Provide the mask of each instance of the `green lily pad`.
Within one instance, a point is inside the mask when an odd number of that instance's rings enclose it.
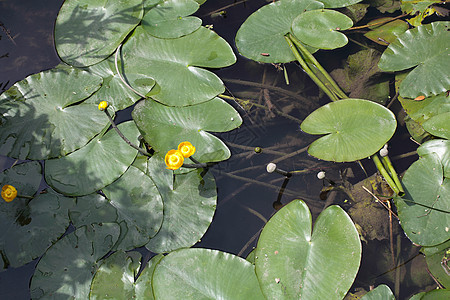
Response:
[[[15,187],[19,195],[28,197],[32,197],[37,191],[39,187],[40,183],[42,179],[42,171],[41,165],[37,162],[28,162],[15,165],[9,169],[6,169],[4,172],[0,173],[0,187],[3,187],[5,185],[11,185]],[[0,198],[0,202],[4,200]]]
[[[444,177],[450,178],[450,140],[434,139],[436,140],[431,140],[424,143],[420,146],[417,150],[418,155],[423,156],[432,153],[436,153],[438,156],[443,166],[444,173]]]
[[[207,172],[202,178],[201,174],[202,170],[195,170],[186,174],[175,175],[173,189],[168,188],[171,182],[162,186],[158,184],[164,179],[154,180],[162,196],[164,205],[164,217],[161,229],[150,241],[145,247],[155,253],[162,253],[185,247],[189,247],[195,244],[205,233],[212,221],[216,206],[217,194],[215,182],[213,176]],[[149,168],[149,173],[152,178],[157,178],[161,170]]]
[[[66,299],[88,299],[92,279],[98,267],[98,262],[103,256],[107,254],[114,245],[119,235],[119,225],[105,223],[100,226],[96,224],[89,226],[80,228],[64,237],[48,249],[37,265],[36,270],[31,281],[31,296],[33,299],[45,297],[45,298]]]
[[[156,299],[257,299],[264,299],[254,272],[254,266],[249,262],[237,256],[223,252],[215,250],[196,248],[190,249],[183,249],[172,252],[163,258],[156,267],[153,276],[153,286],[154,294]]]
[[[54,243],[63,235],[69,225],[68,208],[73,205],[73,199],[68,198],[56,193],[51,190],[47,190],[47,193],[41,194],[30,200],[23,198],[16,198],[12,202],[8,203],[2,200],[0,202],[0,224],[2,231],[0,234],[0,250],[4,258],[8,262],[10,267],[19,267],[39,257]],[[17,192],[21,193],[25,191],[19,188]],[[33,177],[32,172],[26,175]]]
[[[180,142],[189,141],[197,148],[194,156],[199,162],[221,161],[230,158],[230,152],[228,148],[222,141],[206,131],[219,132],[225,132],[236,128],[242,124],[242,120],[237,111],[230,105],[219,98],[215,98],[210,101],[195,105],[183,107],[169,107],[150,100],[142,101],[136,105],[132,115],[144,138],[155,151],[160,152],[163,156],[168,151],[177,147]]]
[[[436,96],[431,96],[424,99],[425,100],[417,101],[410,99],[406,99],[399,96],[399,100],[405,110],[410,117],[421,125],[426,121],[435,116],[443,113],[450,112],[450,98],[444,92]]]
[[[100,88],[102,78],[77,69],[61,66],[54,69],[29,76],[25,79],[17,83],[0,96],[0,112],[2,116],[0,123],[0,154],[19,159],[33,159],[37,160],[63,156],[83,146],[95,135],[101,131],[108,122],[107,117],[92,104],[70,105],[83,100]]]
[[[323,3],[313,0],[280,0],[264,6],[249,16],[239,29],[236,36],[236,45],[239,51],[243,56],[256,61],[268,63],[286,63],[296,60],[284,36],[291,31],[291,24],[296,17],[303,12],[323,8]],[[312,53],[318,50],[308,46],[308,50]]]
[[[425,122],[422,125],[425,130],[435,136],[443,138],[450,139],[450,112],[446,112],[446,113],[439,114],[435,116],[434,116]]]
[[[304,12],[294,19],[292,26],[292,33],[302,42],[313,47],[323,49],[333,49],[342,47],[348,43],[347,37],[338,30],[344,30],[352,27],[353,22],[350,18],[343,14],[333,10],[320,9]]]
[[[364,34],[365,37],[375,42],[384,46],[388,45],[396,40],[398,36],[404,33],[409,28],[408,23],[402,20],[395,19],[389,22],[380,26],[368,27],[372,30]],[[383,21],[387,19],[394,19],[390,17],[385,17],[387,18],[382,18],[371,21],[369,24]]]
[[[361,0],[318,0],[324,4],[325,8],[337,8],[349,6],[357,3],[363,1]]]
[[[62,6],[57,17],[55,28],[55,43],[58,54],[62,60],[71,65],[78,67],[88,66],[99,62],[111,55],[114,51],[130,32],[138,25],[142,18],[143,14],[142,0],[116,1],[92,0],[66,0]]]
[[[350,288],[359,269],[361,254],[361,244],[357,230],[350,218],[339,206],[330,206],[321,213],[315,223],[313,232],[310,212],[304,201],[294,200],[282,208],[267,222],[261,234],[256,248],[255,259],[256,274],[265,297],[271,299],[342,299]]]
[[[89,72],[103,78],[103,83],[100,89],[85,101],[85,103],[93,103],[97,105],[102,101],[107,101],[109,106],[110,106],[116,111],[124,109],[132,105],[141,98],[141,97],[124,84],[116,70],[115,63],[115,57],[110,58],[105,60],[86,69]],[[150,77],[145,74],[136,74],[128,73],[126,77],[122,76],[127,84],[142,95],[145,95],[149,93],[155,84],[155,81]],[[120,63],[118,62],[119,71],[122,72]]]
[[[391,300],[395,300],[395,297],[390,289],[387,285],[382,284],[378,286],[374,289],[365,294],[361,299],[362,300],[374,300],[383,299],[387,300],[387,299]]]
[[[450,68],[450,57],[447,50],[450,46],[450,34],[448,30],[450,22],[446,22],[442,21],[416,27],[399,36],[397,40],[389,45],[380,59],[379,66],[383,71],[398,71],[410,68],[415,67],[402,82],[399,89],[401,97],[414,98],[421,95],[427,96],[437,95],[450,89],[450,80],[448,76],[448,71]]]
[[[308,149],[308,153],[320,159],[339,162],[349,161],[353,161],[365,158],[375,153],[391,138],[395,131],[396,127],[396,120],[394,114],[388,109],[383,106],[367,100],[357,99],[346,99],[330,103],[323,106],[311,113],[301,124],[301,129],[307,133],[316,135],[321,134],[327,134],[312,143]]]
[[[175,39],[159,39],[147,33],[142,27],[138,27],[123,47],[124,67],[125,77],[128,73],[139,74],[146,74],[155,79],[157,85],[152,93],[152,98],[164,104],[174,106],[186,106],[208,101],[224,91],[224,87],[220,78],[213,73],[201,68],[219,68],[229,66],[237,60],[229,44],[212,31],[203,27],[188,35]]]
[[[106,258],[100,266],[93,279],[89,296],[89,300],[104,299],[115,299],[119,300],[126,299],[153,299],[152,288],[152,274],[147,267],[135,281],[135,278],[138,273],[140,267],[141,255],[139,252],[127,252],[119,251]]]
[[[424,253],[428,268],[433,275],[436,280],[442,285],[447,288],[450,288],[450,276],[444,271],[449,270],[448,266],[444,266],[442,263],[445,257],[449,258],[447,253],[450,249],[450,240],[447,240],[446,242],[433,247],[423,247],[420,251]]]
[[[396,197],[395,202],[402,228],[411,241],[422,246],[433,246],[444,242],[449,238],[448,227],[450,223],[450,178],[443,178],[443,168],[438,155],[435,153],[431,153],[422,157],[411,165],[406,172],[402,181],[406,194],[403,198]]]
[[[87,195],[101,189],[110,184],[122,175],[132,163],[136,157],[137,151],[122,140],[115,130],[111,129],[105,135],[97,136],[84,147],[62,158],[47,160],[45,164],[45,176],[46,182],[56,190],[66,195],[75,196]],[[117,125],[121,131],[132,143],[137,144],[139,133],[133,121],[130,121]]]
[[[165,0],[160,3],[151,9],[145,15],[142,20],[142,25],[145,30],[152,35],[159,38],[177,38],[191,33],[198,29],[202,25],[202,20],[196,17],[188,15],[195,13],[199,9],[199,4],[193,0]]]

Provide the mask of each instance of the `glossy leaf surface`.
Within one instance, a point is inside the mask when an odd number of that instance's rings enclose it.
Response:
[[[361,251],[361,245],[358,233],[349,216],[338,206],[330,206],[319,215],[313,229],[310,211],[303,201],[294,200],[277,212],[266,224],[261,234],[256,248],[255,259],[256,274],[265,297],[269,299],[342,299],[352,284],[360,265]]]
[[[395,131],[396,127],[396,120],[394,115],[391,111],[384,107],[371,101],[359,99],[345,99],[324,105],[310,114],[301,125],[301,129],[310,134],[326,134],[311,144],[308,149],[308,153],[320,159],[339,162],[349,161],[353,161],[365,158],[375,153],[391,138]]]
[[[450,140],[433,139],[435,140],[430,140],[422,144],[417,150],[418,156],[424,156],[433,152],[437,154],[440,160],[442,165],[443,165],[444,177],[450,178]]]
[[[428,132],[435,136],[447,139],[450,139],[450,112],[446,112],[435,116],[423,123],[423,128]]]
[[[171,253],[164,257],[156,267],[153,277],[153,287],[156,300],[157,299],[262,299],[263,297],[257,280],[254,271],[254,266],[247,261],[239,257],[223,252],[215,250],[196,248],[182,249]]]
[[[78,67],[88,66],[100,62],[109,56],[119,45],[141,20],[143,12],[142,0],[115,1],[93,0],[66,0],[60,10],[56,21],[55,30],[55,43],[58,54],[62,60],[71,65]]]
[[[349,6],[357,3],[363,1],[361,0],[320,0],[320,2],[322,2],[324,4],[325,8],[336,8]]]

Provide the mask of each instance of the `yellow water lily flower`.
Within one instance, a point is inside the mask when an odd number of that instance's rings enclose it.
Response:
[[[182,154],[184,158],[187,158],[191,156],[195,153],[196,149],[195,148],[190,142],[186,141],[181,143],[178,145],[178,152],[179,150]]]
[[[5,185],[2,187],[1,196],[6,202],[10,202],[14,200],[15,199],[17,195],[17,191],[15,187],[10,185]]]
[[[100,111],[104,111],[108,106],[108,102],[106,101],[101,101],[98,106],[98,108]]]
[[[183,165],[184,161],[184,159],[183,155],[181,151],[172,149],[173,150],[169,150],[165,156],[165,162],[167,166],[167,169],[174,170],[178,169],[179,168]]]

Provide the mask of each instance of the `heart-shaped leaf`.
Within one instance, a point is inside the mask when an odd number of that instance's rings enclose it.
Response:
[[[108,57],[141,20],[143,15],[143,11],[142,0],[115,1],[93,0],[66,0],[62,6],[57,17],[55,28],[55,43],[57,51],[62,60],[71,65],[79,67],[92,65],[101,61]]]
[[[438,156],[443,166],[444,173],[444,177],[450,178],[450,140],[434,139],[436,140],[430,140],[422,144],[417,150],[417,154],[420,156],[424,156],[431,153],[436,153]]]
[[[70,105],[83,100],[100,88],[102,78],[77,69],[61,66],[51,70],[32,75],[17,83],[0,96],[0,112],[2,116],[0,123],[0,153],[11,157],[23,159],[46,159],[65,155],[83,146],[95,135],[103,129],[108,122],[107,117],[92,104]]]
[[[278,211],[266,224],[259,238],[255,255],[255,262],[256,272],[262,291],[267,299],[342,299],[350,288],[359,269],[361,254],[361,245],[358,233],[349,216],[338,206],[330,206],[321,213],[317,219],[313,231],[310,211],[304,201],[294,200]]]
[[[213,98],[224,91],[223,83],[215,74],[202,68],[219,68],[228,66],[234,63],[236,59],[229,44],[212,31],[203,27],[188,35],[175,39],[159,39],[147,33],[142,27],[138,27],[123,47],[124,71],[126,77],[128,73],[139,74],[146,74],[155,79],[157,85],[152,92],[152,98],[167,105],[180,106],[190,105],[207,101]]]
[[[107,254],[114,245],[118,238],[120,229],[118,225],[113,223],[103,223],[101,226],[96,224],[86,227],[82,227],[71,233],[65,236],[51,247],[47,251],[40,260],[31,281],[31,296],[33,299],[45,297],[45,298],[68,299],[88,299],[91,282],[94,275],[98,267],[97,261]]]
[[[345,15],[333,10],[320,9],[322,10],[318,10],[306,11],[295,18],[292,24],[292,33],[302,42],[313,47],[323,49],[333,49],[342,47],[348,43],[348,39],[344,34],[339,32],[339,30],[344,30],[350,28],[353,24],[352,20]]]
[[[155,37],[164,38],[177,38],[191,33],[199,28],[203,21],[195,16],[185,17],[196,12],[200,6],[195,0],[165,0],[151,9],[145,15],[142,20],[142,25],[145,30]]]
[[[450,178],[443,178],[443,168],[439,156],[435,153],[431,153],[422,157],[410,166],[403,177],[402,182],[404,186],[406,194],[403,198],[396,197],[395,202],[402,228],[411,241],[417,244],[425,246],[432,246],[444,242],[449,238],[448,229],[450,222]]]
[[[450,89],[450,80],[448,76],[448,71],[450,68],[450,57],[447,52],[450,47],[450,34],[448,30],[450,23],[442,21],[416,27],[399,36],[397,40],[390,44],[383,54],[379,63],[379,67],[385,71],[398,71],[410,68],[415,67],[402,82],[399,90],[400,96],[414,99],[418,96],[423,95],[427,97],[433,95],[437,95]]]
[[[296,60],[284,36],[291,31],[291,24],[296,17],[303,12],[311,10],[323,8],[323,3],[313,0],[281,0],[269,4],[262,7],[247,18],[238,31],[236,37],[236,45],[239,51],[243,56],[256,61],[268,63],[286,63]],[[308,50],[312,53],[318,50],[308,46]]]
[[[230,158],[230,151],[222,141],[206,131],[223,132],[234,129],[242,124],[242,119],[233,107],[219,98],[215,98],[210,101],[195,105],[183,107],[169,107],[150,100],[142,101],[136,105],[132,115],[144,138],[155,151],[160,152],[163,156],[168,151],[177,147],[180,142],[189,141],[197,148],[194,157],[201,162],[221,161]]]
[[[172,252],[163,258],[156,267],[153,277],[153,286],[154,294],[156,299],[257,299],[264,299],[254,272],[254,266],[249,262],[239,257],[223,252],[215,250],[196,248],[190,249],[183,249]]]
[[[158,185],[165,179],[154,179],[162,196],[164,205],[164,217],[161,229],[150,241],[145,247],[154,253],[162,253],[185,247],[189,247],[193,245],[204,235],[210,224],[215,211],[216,205],[217,195],[215,182],[213,176],[208,173],[201,177],[201,170],[196,170],[186,174],[180,174],[175,176],[173,189],[168,188],[170,182],[162,186]],[[159,174],[164,172],[160,169],[149,168],[149,173],[152,178],[158,178]]]
[[[435,116],[434,116],[422,124],[423,128],[428,132],[435,136],[443,138],[450,139],[450,112],[445,112],[447,113],[442,113]]]
[[[365,158],[375,153],[391,138],[395,131],[396,127],[396,120],[394,114],[389,110],[383,106],[367,100],[357,99],[345,99],[324,105],[309,115],[301,124],[301,129],[310,134],[327,134],[312,143],[308,149],[308,153],[320,159],[339,162],[349,161],[353,161]]]
[[[86,195],[101,189],[110,184],[122,175],[132,163],[136,157],[137,151],[122,140],[120,136],[112,129],[104,135],[96,137],[92,140],[84,147],[62,158],[47,160],[45,166],[45,176],[46,182],[56,190],[66,195],[77,196]],[[132,143],[137,144],[139,132],[134,123],[131,121],[118,125],[119,129]]]

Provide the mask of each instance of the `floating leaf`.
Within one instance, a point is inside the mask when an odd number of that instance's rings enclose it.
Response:
[[[88,66],[100,62],[109,56],[135,27],[140,22],[143,15],[143,11],[142,0],[114,1],[94,0],[67,0],[63,4],[60,10],[56,21],[55,30],[55,43],[58,54],[62,60],[71,65],[78,67]]]
[[[257,299],[264,299],[254,272],[254,266],[249,262],[237,256],[223,252],[215,250],[196,248],[184,249],[172,252],[163,258],[160,263],[156,266],[153,277],[153,284],[154,294],[156,299]]]
[[[445,265],[442,263],[447,256],[448,259],[447,251],[450,251],[450,239],[446,241],[446,242],[433,247],[423,247],[421,250],[425,255],[426,262],[430,271],[433,275],[435,279],[441,283],[444,287],[449,288],[450,286],[450,277],[446,271],[450,270],[449,269],[448,264]]]
[[[28,197],[32,197],[37,191],[39,187],[40,183],[42,179],[41,169],[41,165],[37,162],[26,162],[14,166],[6,170],[0,174],[0,188],[4,185],[10,185],[14,186],[17,190],[19,195]],[[2,198],[0,201],[4,202]]]
[[[236,59],[228,43],[211,30],[201,27],[191,34],[175,39],[159,39],[148,34],[142,27],[138,27],[123,47],[124,67],[125,77],[128,73],[139,74],[146,74],[155,79],[157,84],[152,94],[152,98],[167,105],[178,106],[185,106],[208,101],[224,91],[223,83],[215,74],[202,68],[219,68],[228,66],[234,63]]]
[[[56,190],[61,192],[66,195],[77,196],[86,195],[94,192],[110,184],[122,175],[132,163],[136,157],[137,151],[122,140],[115,130],[112,129],[104,135],[98,136],[92,140],[84,147],[62,158],[48,160],[45,164],[45,176],[46,182]],[[121,131],[132,143],[137,144],[137,138],[139,133],[134,123],[130,121],[117,126]]]
[[[177,147],[180,142],[189,141],[196,147],[196,152],[194,156],[199,162],[221,161],[230,158],[230,151],[222,141],[206,131],[219,132],[224,132],[234,129],[242,124],[242,119],[233,107],[219,98],[215,98],[207,102],[191,106],[183,107],[169,107],[150,100],[143,101],[137,104],[132,114],[134,120],[142,133],[144,138],[155,151],[160,152],[163,156],[168,151]]]
[[[162,195],[164,206],[164,217],[162,226],[156,236],[151,239],[146,248],[155,253],[162,253],[185,247],[189,247],[193,245],[204,235],[210,224],[215,211],[216,205],[217,195],[215,182],[213,176],[207,173],[202,177],[201,174],[202,170],[195,170],[189,173],[175,176],[173,189],[168,189],[168,184],[161,186],[157,183],[163,180],[154,180],[156,183]],[[148,169],[152,178],[158,177],[162,170],[154,169]]]
[[[432,96],[428,97],[421,101],[415,101],[411,99],[406,99],[399,97],[400,102],[407,113],[412,119],[422,125],[425,121],[439,114],[450,112],[450,98],[444,92],[436,96]]]
[[[450,38],[448,29],[450,22],[433,22],[433,23],[417,27],[407,31],[403,34],[394,42],[390,44],[383,54],[379,63],[379,67],[385,71],[398,71],[410,68],[415,67],[402,82],[400,86],[400,96],[414,99],[418,96],[423,95],[427,97],[433,95],[437,95],[450,89],[450,79],[447,72],[450,68],[450,57],[447,50],[450,46]]]
[[[417,150],[417,155],[424,156],[431,153],[436,153],[440,160],[444,170],[444,177],[450,178],[450,140],[434,139],[436,140],[430,140],[422,144]]]
[[[47,193],[41,194],[30,200],[22,198],[16,198],[10,204],[0,200],[0,225],[2,229],[0,236],[0,250],[3,256],[9,263],[11,267],[19,267],[37,258],[41,255],[54,243],[63,235],[69,225],[68,208],[73,205],[73,200],[58,194],[49,189]],[[30,172],[26,177],[33,177],[34,173]],[[23,193],[23,189],[18,188],[19,193]]]
[[[396,197],[395,202],[402,228],[411,241],[417,244],[425,246],[431,246],[439,244],[445,241],[449,238],[448,229],[450,222],[450,178],[443,178],[443,168],[437,153],[431,153],[422,157],[410,166],[403,177],[402,182],[404,186],[406,194],[403,198]]]
[[[361,299],[362,300],[371,300],[386,299],[395,300],[395,297],[390,289],[387,285],[382,284],[378,286],[374,289],[365,294]]]
[[[435,116],[434,116],[425,122],[422,125],[425,130],[435,136],[443,138],[450,139],[450,112],[446,112],[446,113],[439,114]]]
[[[105,223],[101,225],[94,225],[80,228],[64,237],[47,250],[43,257],[40,260],[31,281],[31,296],[33,299],[37,298],[76,299],[88,299],[90,287],[93,276],[98,268],[97,264],[98,260],[108,253],[115,243],[119,235],[119,225]]]
[[[125,299],[153,299],[152,288],[152,274],[146,267],[135,282],[135,278],[139,271],[141,258],[140,252],[127,252],[120,251],[113,254],[103,261],[93,279],[89,296],[90,300],[103,299],[116,299],[120,300]]]
[[[344,30],[350,28],[353,24],[352,20],[342,13],[332,10],[320,9],[322,10],[313,10],[304,12],[294,19],[292,26],[292,33],[302,42],[313,47],[323,49],[333,49],[342,47],[348,43],[348,40],[345,34],[339,32],[339,30]]]
[[[365,158],[375,153],[391,138],[395,131],[396,127],[396,122],[394,114],[386,108],[371,101],[359,99],[346,99],[327,104],[314,111],[305,119],[301,125],[301,129],[310,134],[327,134],[312,143],[308,149],[308,153],[320,159],[339,162],[349,161],[353,161]]]
[[[279,210],[266,224],[259,238],[255,255],[255,262],[256,272],[262,291],[267,299],[342,299],[350,288],[359,269],[361,254],[361,245],[358,233],[349,216],[338,206],[330,206],[321,213],[317,219],[313,231],[310,211],[304,201],[294,200]]]
[[[318,0],[324,4],[325,8],[337,8],[349,6],[357,3],[363,1],[361,0]]]
[[[83,146],[95,135],[103,129],[108,122],[107,117],[92,104],[70,105],[83,100],[100,88],[102,78],[77,69],[62,66],[60,67],[29,76],[25,79],[17,83],[0,96],[0,112],[2,116],[0,123],[0,154],[22,159],[33,159],[37,160],[63,156]]]
[[[391,17],[386,17],[371,21],[369,24],[373,23],[377,24],[377,23],[392,19],[392,21],[378,26],[368,27],[373,30],[371,30],[363,35],[376,43],[386,46],[395,41],[397,37],[404,33],[409,28],[408,23],[402,20],[395,20]]]
[[[195,13],[199,9],[199,4],[193,0],[166,0],[155,6],[150,11],[146,13],[142,20],[142,25],[144,29],[152,35],[159,38],[177,38],[191,33],[199,28],[202,24],[202,20],[196,17],[188,15]]]
[[[286,63],[296,60],[284,36],[291,31],[291,25],[294,19],[300,14],[305,11],[323,8],[323,3],[313,0],[281,0],[269,4],[262,7],[247,18],[238,31],[236,37],[236,45],[239,51],[243,56],[256,61],[268,63]],[[312,53],[318,50],[308,47],[308,50]],[[269,55],[262,55],[265,53]]]

